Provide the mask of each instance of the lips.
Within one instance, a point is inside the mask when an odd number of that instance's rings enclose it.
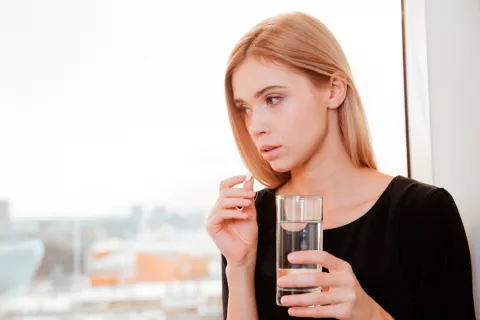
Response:
[[[263,152],[267,152],[271,151],[280,147],[281,146],[275,145],[262,145],[260,148],[260,150],[263,154]]]
[[[275,158],[278,154],[278,152],[281,146],[275,145],[262,145],[260,148],[261,153],[264,160],[269,160]]]

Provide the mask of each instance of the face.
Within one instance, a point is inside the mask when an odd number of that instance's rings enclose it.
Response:
[[[233,74],[232,83],[236,107],[242,112],[247,128],[252,139],[262,156],[276,172],[286,172],[304,164],[319,148],[326,134],[327,128],[327,107],[332,98],[330,88],[327,80],[325,85],[313,84],[308,77],[292,71],[285,67],[253,58],[248,58]]]

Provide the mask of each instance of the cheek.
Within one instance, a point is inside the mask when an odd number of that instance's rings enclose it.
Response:
[[[289,128],[285,130],[290,148],[295,151],[295,156],[304,157],[308,157],[312,150],[317,148],[325,136],[327,129],[327,115],[325,110],[315,106],[310,108],[305,108],[303,112],[299,112],[295,114],[291,115]]]
[[[318,139],[326,130],[326,120],[327,116],[326,111],[312,103],[311,105],[302,108],[298,108],[293,112],[287,115],[288,125],[285,125],[286,129],[285,132],[289,138],[299,142],[303,140],[309,140],[309,141]]]

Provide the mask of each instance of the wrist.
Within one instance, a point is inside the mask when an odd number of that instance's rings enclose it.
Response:
[[[226,270],[225,269],[226,275],[227,277],[238,276],[253,276],[255,272],[256,260],[257,259],[246,259],[246,260],[239,264],[233,264],[227,263]],[[256,258],[256,254],[252,255]]]
[[[243,267],[228,267],[227,265],[226,272],[226,277],[230,291],[245,290],[249,290],[254,288],[255,277],[255,273],[253,268],[247,267],[249,268]]]
[[[383,316],[378,307],[375,305],[372,310],[371,312],[371,316],[368,318],[371,320],[386,320],[383,317]]]
[[[372,320],[393,320],[393,318],[385,311],[384,311],[382,307],[372,299],[372,306],[369,319]]]
[[[255,271],[255,263],[248,263],[250,264],[238,265],[228,265],[227,263],[226,270],[226,274],[227,276],[232,275],[240,275],[240,274],[244,275],[248,275],[252,274],[253,275]]]
[[[256,260],[257,255],[256,251],[253,251],[249,253],[240,261],[232,262],[227,260],[227,267],[232,270],[255,270]]]

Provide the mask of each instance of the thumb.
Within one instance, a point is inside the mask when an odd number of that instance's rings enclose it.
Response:
[[[248,173],[246,179],[244,183],[243,188],[250,191],[254,191],[254,179],[251,173]],[[244,208],[247,209],[247,212],[255,212],[255,201],[251,201],[253,202],[248,206]]]
[[[250,172],[246,174],[246,179],[244,183],[243,188],[250,191],[254,191],[254,179],[251,173]]]

